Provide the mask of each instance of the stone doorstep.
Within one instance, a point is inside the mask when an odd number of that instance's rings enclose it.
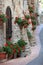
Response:
[[[38,57],[40,50],[40,45],[36,45],[35,47],[31,47],[31,51],[32,53],[28,56],[15,59],[11,60],[8,61],[0,64],[1,65],[7,65],[5,64],[10,65],[25,65],[30,62],[37,57]],[[36,53],[37,50],[37,55]]]
[[[6,59],[2,59],[4,60],[0,60],[0,63],[6,62],[8,60]]]

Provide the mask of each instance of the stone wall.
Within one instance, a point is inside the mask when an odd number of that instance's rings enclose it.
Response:
[[[23,6],[24,8],[25,9],[26,6],[27,12],[26,10],[26,15],[28,10],[28,6],[26,3],[25,7],[23,5],[23,0],[22,1],[20,0],[16,0],[18,1],[14,0],[12,3],[12,0],[3,0],[5,1],[1,1],[3,2],[3,6],[2,10],[5,15],[6,13],[6,8],[9,6],[11,8],[13,20],[12,18],[12,42],[14,43],[18,41],[20,38],[21,40],[21,33],[19,32],[21,32],[19,28],[18,24],[14,24],[15,18],[17,16],[22,17],[20,18],[24,17],[23,10]],[[6,43],[6,23],[4,23],[4,30],[3,28],[4,34],[3,34],[5,42],[3,43]],[[26,37],[25,37],[27,41],[28,39],[27,35]],[[25,36],[27,33],[24,34],[24,35]],[[27,3],[27,1],[25,0],[26,2]],[[15,4],[15,9],[14,7]],[[13,4],[14,2],[14,6]],[[25,3],[24,2],[24,4],[25,4]],[[26,30],[25,29],[25,31],[26,31]],[[25,40],[25,39],[24,38],[24,40]],[[2,41],[2,40],[1,39],[1,41]],[[28,42],[29,44],[29,41]]]
[[[3,46],[4,41],[5,43],[4,34],[4,25],[0,20],[0,46]],[[3,12],[3,2],[2,1],[4,0],[0,0],[0,14],[4,13]]]

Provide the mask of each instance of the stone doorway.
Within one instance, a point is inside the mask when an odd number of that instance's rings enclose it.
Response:
[[[8,19],[6,23],[6,39],[11,39],[12,37],[12,15],[10,7],[8,6],[6,10],[6,15]]]

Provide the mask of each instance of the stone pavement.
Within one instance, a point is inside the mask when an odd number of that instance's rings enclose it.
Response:
[[[39,56],[34,60],[26,65],[43,65],[43,27],[39,35],[39,36],[41,43],[41,48]]]

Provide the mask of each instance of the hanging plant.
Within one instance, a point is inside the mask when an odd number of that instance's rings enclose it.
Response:
[[[30,31],[27,30],[27,34],[29,39],[33,38],[32,37],[32,33],[31,35]]]
[[[33,16],[30,17],[32,18],[30,19],[35,20],[35,17]]]
[[[33,26],[32,28],[33,32],[36,28],[36,26]]]
[[[33,20],[32,23],[32,30],[34,31],[36,28],[37,21]]]
[[[7,19],[5,15],[4,14],[0,14],[0,21],[4,22],[3,23],[7,21]]]
[[[34,12],[32,7],[29,6],[29,12],[32,13]]]
[[[16,16],[15,20],[15,24],[16,22],[19,26],[21,30],[23,26],[23,22],[22,19],[18,17],[18,19]]]
[[[25,15],[25,17],[27,20],[31,17],[29,15]]]
[[[24,28],[27,28],[28,24],[28,21],[25,19],[22,20]]]
[[[20,29],[22,29],[24,25],[24,28],[27,28],[28,24],[28,21],[26,19],[16,18],[15,17],[15,22],[13,23],[17,23],[19,25]],[[29,18],[29,17],[28,16],[28,18]]]
[[[37,23],[37,21],[33,20],[32,23],[32,25],[36,25]]]

